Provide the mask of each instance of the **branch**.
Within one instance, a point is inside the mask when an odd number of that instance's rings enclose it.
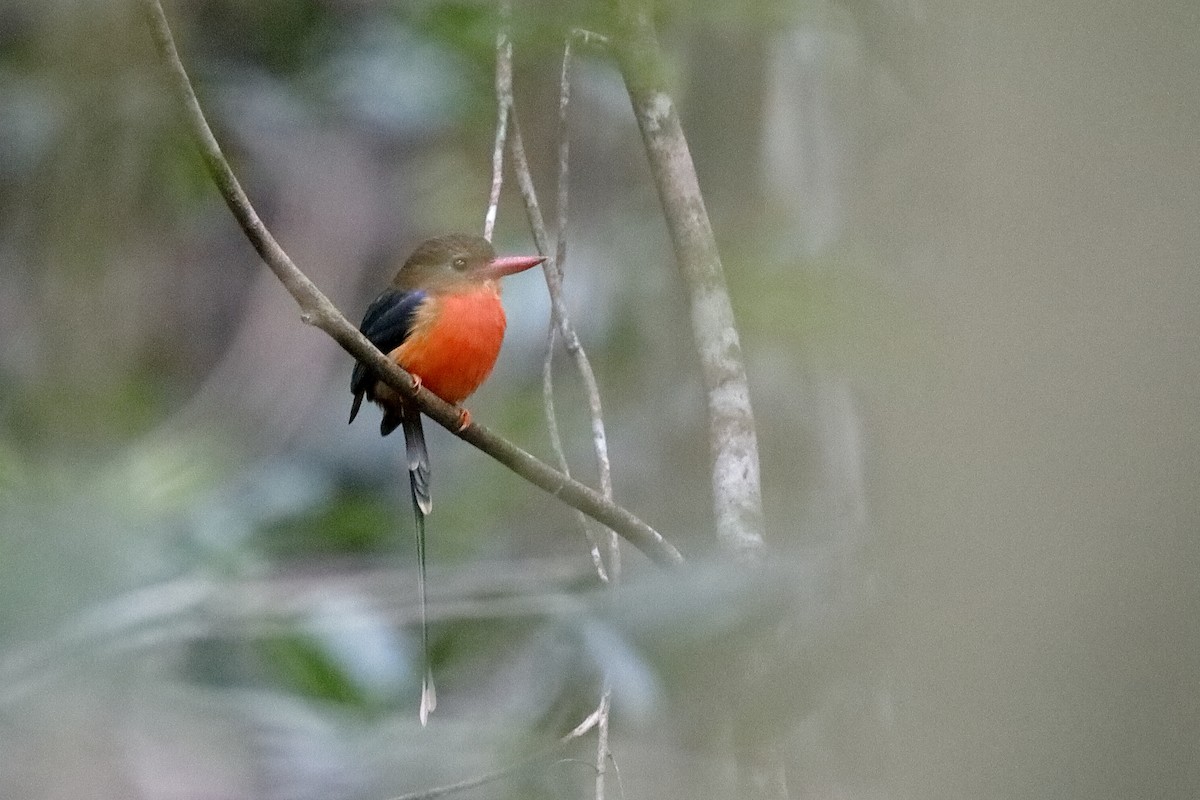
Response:
[[[500,20],[496,42],[495,90],[497,101],[497,119],[493,153],[491,195],[485,221],[485,238],[491,240],[503,179],[504,150],[507,140],[510,116],[515,107],[512,63],[513,51],[510,32],[511,2],[506,0],[500,4]],[[568,477],[571,473],[560,433],[555,407],[552,372],[553,358],[559,324],[556,313],[552,313],[543,356],[543,407],[551,449],[555,455],[560,471]],[[560,140],[560,213],[559,240],[554,261],[544,263],[543,270],[553,310],[557,309],[557,300],[561,299],[561,267],[565,249],[565,200],[566,138]],[[518,141],[513,148],[523,156],[518,160],[518,176],[532,231],[540,251],[545,252],[547,236],[537,208],[537,200],[532,188],[532,179],[523,155],[523,147]],[[598,545],[584,514],[576,511],[577,523],[587,542],[593,565],[601,581],[609,582],[609,574]],[[601,485],[605,498],[612,499],[610,473],[605,449],[601,467]],[[594,404],[593,419],[597,419]]]
[[[650,6],[645,0],[615,0],[617,33],[612,42],[644,143],[672,242],[678,267],[688,295],[694,339],[700,360],[708,407],[714,507],[718,540],[727,550],[750,559],[760,558],[763,547],[763,518],[758,450],[747,378],[733,312],[716,243],[679,117],[668,91]]]
[[[509,4],[502,4],[501,13],[505,16],[497,32],[496,48],[497,52],[495,86],[497,97],[497,119],[492,164],[492,179],[488,208],[485,216],[484,239],[492,240],[503,181],[503,163],[511,102],[504,99],[511,98],[512,74],[512,47],[507,19],[511,12]]]
[[[607,765],[612,756],[609,743],[609,727],[612,689],[609,680],[606,678],[600,704],[596,712],[598,733],[597,737],[595,789],[594,796],[597,800],[604,800],[606,793],[605,787],[607,774]]]
[[[622,535],[655,562],[666,567],[683,561],[677,550],[649,525],[585,485],[557,471],[515,445],[475,423],[458,432],[459,416],[456,409],[413,381],[413,377],[381,353],[342,314],[296,266],[261,221],[233,173],[209,127],[179,55],[159,0],[142,0],[158,49],[207,169],[223,198],[257,252],[300,306],[302,320],[324,331],[354,358],[370,367],[378,377],[417,405],[432,420],[501,463],[530,482]]]
[[[557,239],[554,266],[557,279],[551,283],[551,293],[557,301],[553,308],[553,321],[557,323],[568,352],[573,358],[584,385],[589,404],[594,452],[597,462],[602,492],[607,499],[613,499],[613,489],[605,426],[598,386],[593,369],[568,315],[562,289],[567,251],[569,180],[569,130],[570,74],[572,54],[572,40],[577,34],[573,32],[565,40],[560,77],[559,120],[559,153],[557,199]],[[609,569],[613,581],[618,581],[620,576],[620,552],[615,534],[609,532],[607,545]],[[551,333],[547,345],[547,363],[551,354],[555,338]],[[551,371],[546,369],[547,382]]]

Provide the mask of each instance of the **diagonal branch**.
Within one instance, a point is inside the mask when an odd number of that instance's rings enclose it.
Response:
[[[475,423],[458,432],[459,415],[455,408],[416,384],[410,375],[376,349],[334,306],[292,261],[261,221],[225,158],[207,122],[181,60],[159,0],[142,0],[160,54],[210,176],[252,245],[299,305],[303,321],[324,331],[352,356],[368,366],[386,383],[412,401],[434,421],[557,498],[621,534],[655,562],[666,567],[683,561],[677,550],[649,525],[591,488],[564,475],[517,446]]]

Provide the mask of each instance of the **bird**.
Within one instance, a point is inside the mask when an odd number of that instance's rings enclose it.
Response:
[[[491,372],[499,354],[507,322],[500,295],[500,279],[544,263],[545,256],[497,256],[491,242],[480,236],[453,232],[421,242],[399,269],[388,287],[369,304],[359,328],[368,340],[432,393],[459,409],[459,431],[470,425],[470,413],[460,404],[477,390]],[[363,362],[357,362],[352,373],[350,423],[354,421],[365,397],[382,408],[381,435],[387,436],[400,426],[404,432],[410,489],[416,529],[424,675],[419,716],[423,727],[437,702],[429,654],[426,609],[425,518],[431,511],[430,466],[419,408],[381,381]]]

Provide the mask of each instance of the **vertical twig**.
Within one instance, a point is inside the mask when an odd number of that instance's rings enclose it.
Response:
[[[509,21],[511,14],[511,5],[506,2],[501,5],[501,22],[497,33],[496,48],[496,67],[495,86],[497,97],[497,119],[492,164],[492,180],[489,197],[489,203],[485,217],[483,237],[492,242],[503,180],[504,153],[508,130],[508,121],[511,104],[512,66],[512,47],[509,32]]]
[[[555,255],[550,269],[555,277],[546,276],[550,294],[560,293],[566,256],[569,177],[569,139],[565,124],[566,107],[569,102],[569,81],[568,72],[570,39],[565,42],[562,69],[560,77],[559,118],[556,239]],[[552,302],[552,313],[545,344],[542,370],[543,402],[547,425],[559,463],[560,469],[569,470],[558,426],[554,397],[553,363],[560,325],[560,318]],[[578,523],[587,541],[595,569],[602,582],[609,582],[609,573],[598,542],[587,519],[578,514]]]
[[[512,77],[512,52],[510,28],[511,2],[501,3],[499,30],[497,35],[495,87],[499,111],[495,150],[493,156],[492,202],[489,206],[489,215],[494,216],[494,209],[498,201],[503,169],[503,143],[508,137],[508,128],[511,123],[516,177],[525,203],[529,223],[539,252],[544,254],[548,251],[547,235],[537,202],[515,119]],[[552,349],[548,349],[543,365],[543,406],[550,443],[560,469],[566,474],[570,474],[556,415],[550,371],[552,364]],[[593,563],[602,581],[608,580],[602,557],[584,516],[577,514],[577,522],[588,543]],[[551,274],[557,275],[557,265],[548,261],[542,266],[548,287],[552,284]],[[552,315],[548,336],[552,346],[557,322]],[[554,288],[550,292],[553,306]]]
[[[584,385],[588,399],[594,451],[597,463],[602,494],[611,499],[613,495],[611,468],[598,386],[588,358],[568,317],[561,287],[565,271],[569,209],[569,115],[572,56],[572,39],[578,36],[586,42],[588,38],[587,32],[575,30],[565,39],[560,76],[560,89],[558,113],[559,161],[558,166],[556,227],[557,235],[554,269],[557,276],[557,292],[560,300],[552,321],[557,323],[568,352],[573,358]],[[609,574],[613,581],[619,580],[621,566],[618,538],[610,530],[606,535]],[[551,356],[554,336],[551,332],[547,347],[547,362]]]
[[[611,686],[606,676],[600,706],[601,711],[597,724],[597,743],[595,793],[596,800],[604,800],[606,793],[607,766],[611,755],[609,748],[609,728],[611,700]]]
[[[553,382],[553,355],[557,338],[557,326],[553,320],[549,323],[543,361],[542,378],[543,408],[552,449],[555,453],[559,469],[568,475],[570,468],[565,456],[565,451],[558,424],[555,404]],[[585,517],[581,515],[576,515],[578,524],[587,542],[590,555],[600,581],[608,583],[609,574],[597,541]]]
[[[598,384],[586,353],[570,320],[562,290],[562,270],[558,258],[545,262],[544,272],[551,300],[552,324],[563,341],[580,374],[588,400],[592,431],[593,447],[597,461],[603,496],[612,497],[611,466],[607,449],[607,439]],[[502,88],[498,82],[499,102],[509,104],[509,149],[513,159],[513,166],[537,248],[542,253],[549,253],[549,237],[534,185],[512,94],[511,67],[507,71],[509,82]],[[568,468],[553,412],[553,401],[551,393],[547,413],[547,420],[560,468],[565,472]],[[593,547],[593,557],[598,569],[607,579],[611,577],[607,572],[585,521],[580,521]],[[560,241],[556,248],[566,255],[565,241]],[[567,180],[560,173],[560,191]],[[566,199],[564,195],[560,199],[562,208],[566,209]],[[560,171],[566,169],[565,162],[560,161]],[[560,239],[565,236],[566,226],[560,232]]]

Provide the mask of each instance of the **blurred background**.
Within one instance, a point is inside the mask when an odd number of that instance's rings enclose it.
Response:
[[[625,546],[625,583],[614,593],[599,586],[570,511],[439,429],[431,431],[436,509],[429,521],[433,649],[441,703],[428,728],[420,729],[415,550],[396,438],[380,439],[373,410],[348,428],[350,358],[299,314],[247,243],[210,184],[180,123],[136,3],[6,0],[0,3],[0,796],[16,798],[380,798],[452,783],[510,764],[569,730],[594,708],[605,675],[613,686],[612,746],[623,798],[733,796],[736,753],[775,751],[795,798],[1188,798],[1200,795],[1200,7],[1190,0],[984,4],[905,0],[661,4],[657,19],[675,93],[718,236],[747,361],[762,458],[770,565],[751,575],[730,565],[713,538],[704,401],[682,290],[621,78],[602,48],[581,47],[574,69],[567,300],[601,383],[618,501],[663,532],[690,561],[668,575]],[[198,0],[165,4],[178,42],[219,139],[262,216],[301,268],[354,321],[410,248],[430,234],[482,229],[492,150],[495,6],[481,1]],[[516,106],[547,212],[553,205],[558,68],[565,31],[606,26],[601,3],[541,0],[515,6]],[[475,419],[549,459],[539,382],[549,308],[539,274],[508,279],[509,336],[493,379],[469,403]],[[466,796],[591,796],[595,741],[587,739]],[[576,474],[595,482],[584,395],[561,353],[554,370],[566,447]],[[533,249],[510,178],[496,236],[501,253]]]

